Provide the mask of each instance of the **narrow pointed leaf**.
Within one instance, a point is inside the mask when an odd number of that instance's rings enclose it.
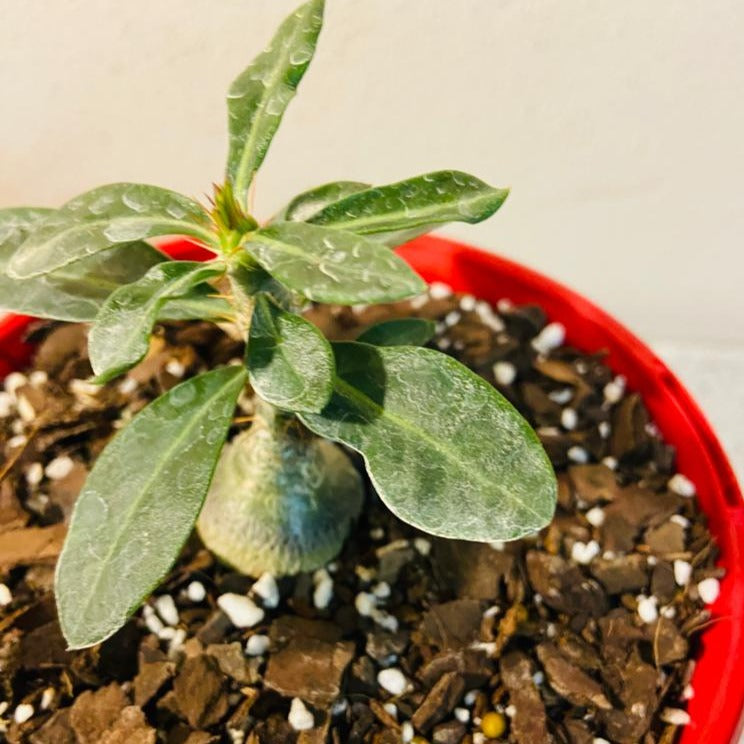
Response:
[[[170,568],[190,532],[204,500],[234,412],[236,401],[245,381],[245,371],[240,365],[216,369],[185,381],[151,403],[111,440],[96,462],[78,498],[56,572],[55,591],[61,628],[70,648],[83,648],[102,641],[119,629]]]
[[[322,24],[324,5],[323,0],[309,0],[285,19],[269,45],[232,84],[228,94],[229,132],[229,145],[227,173],[239,201],[245,205],[248,189],[256,171],[262,163],[287,106],[291,100],[313,56]]]
[[[7,266],[15,252],[37,225],[52,214],[53,210],[30,208],[0,210],[0,310],[22,313],[44,318],[77,322],[93,320],[106,299],[116,288],[137,280],[150,268],[167,259],[164,255],[144,242],[120,245],[90,257],[82,259],[50,273],[28,279],[17,279],[7,276]]]
[[[380,348],[358,343],[334,343],[338,379],[330,403],[320,414],[299,414],[302,421],[315,433],[353,448],[363,454],[370,477],[383,501],[399,518],[423,530],[444,537],[481,541],[515,539],[546,526],[554,512],[557,488],[552,467],[535,433],[517,411],[487,382],[451,358],[434,350],[408,347]]]
[[[175,192],[153,186],[138,184],[119,183],[101,187],[85,193],[69,202],[40,223],[18,249],[9,264],[8,273],[12,278],[27,278],[43,275],[116,246],[152,237],[170,235],[191,235],[209,244],[214,241],[209,215],[198,203]]]
[[[204,263],[188,261],[169,261],[155,266],[136,282],[119,288],[109,296],[96,318],[89,335],[88,344],[90,360],[98,382],[103,383],[115,377],[138,363],[148,351],[150,334],[162,308],[167,301],[182,297],[199,284],[224,273],[225,267],[217,262]]]
[[[439,224],[454,221],[477,223],[491,216],[501,206],[508,194],[508,190],[494,188],[471,175],[457,171],[439,171],[398,182],[357,192],[327,206],[308,220],[314,224],[336,227],[363,235],[399,233],[395,242],[403,242],[431,230]]]
[[[286,311],[277,306],[267,295],[261,294],[256,299],[246,352],[246,363],[251,384],[260,397],[279,408],[291,411],[319,412],[325,407],[332,393],[334,373],[334,359],[330,344],[316,326],[298,315]]]
[[[274,218],[272,222],[287,221],[306,221],[326,207],[352,194],[371,188],[369,184],[352,181],[338,181],[328,183],[314,188],[300,194],[287,204]]]
[[[435,334],[436,323],[427,319],[409,317],[380,322],[367,329],[357,338],[358,342],[370,344],[376,346],[423,346],[430,341]]]
[[[317,302],[345,304],[379,303],[402,299],[420,294],[427,287],[422,279],[401,259],[379,243],[349,232],[297,222],[284,222],[267,227],[254,233],[245,248],[268,272],[284,285]]]

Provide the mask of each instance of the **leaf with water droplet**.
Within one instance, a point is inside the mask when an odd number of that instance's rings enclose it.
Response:
[[[312,58],[322,24],[324,0],[309,0],[285,19],[267,48],[233,82],[228,93],[229,133],[229,148],[227,166],[227,175],[233,185],[237,197],[245,206],[249,185],[265,157],[272,139],[281,122],[285,110],[292,98]]]
[[[224,273],[226,267],[218,261],[205,263],[186,261],[168,261],[153,267],[138,281],[121,287],[112,293],[102,307],[89,334],[88,347],[91,364],[100,384],[110,380],[138,363],[148,351],[150,334],[159,314],[167,301],[183,297],[201,283],[218,277]]]
[[[316,226],[301,222],[280,222],[252,233],[244,247],[272,276],[287,287],[314,301],[351,305],[393,301],[417,295],[425,290],[426,284],[405,262],[378,242],[346,231]]]
[[[346,445],[363,454],[371,480],[383,501],[401,519],[425,531],[444,537],[479,541],[512,540],[543,528],[552,518],[557,496],[556,478],[547,456],[532,428],[493,386],[452,358],[431,349],[407,347],[378,347],[351,342],[333,343],[337,370],[334,392],[328,405],[320,414],[300,413],[301,421],[317,434]]]
[[[55,593],[61,627],[70,648],[83,648],[105,640],[121,627],[145,597],[166,574],[191,531],[206,494],[235,409],[237,399],[247,375],[242,366],[222,367],[182,382],[146,407],[111,440],[98,458],[78,498],[55,576]]]
[[[304,192],[294,198],[273,218],[272,222],[289,221],[306,221],[329,205],[357,192],[370,188],[369,184],[353,181],[337,181],[324,184]]]
[[[43,275],[121,244],[152,237],[170,235],[187,235],[195,237],[209,245],[216,246],[216,237],[212,231],[209,215],[199,204],[186,197],[166,189],[142,184],[117,183],[97,188],[75,198],[40,222],[15,253],[8,266],[8,274],[14,278],[27,278]],[[170,212],[175,205],[183,211],[183,216],[176,218]]]
[[[422,346],[429,342],[435,334],[436,323],[428,319],[411,317],[390,320],[381,322],[370,327],[357,337],[357,342],[378,346]]]
[[[77,322],[93,320],[108,296],[120,286],[136,281],[150,268],[167,259],[164,255],[144,242],[119,245],[46,274],[28,279],[17,279],[9,277],[6,272],[7,266],[15,252],[37,225],[52,215],[54,210],[31,208],[0,210],[0,309],[7,311],[23,313],[45,318]]]
[[[493,188],[470,174],[449,170],[431,173],[402,181],[357,192],[327,206],[307,220],[314,224],[335,227],[360,234],[381,236],[389,244],[399,244],[431,230],[439,224],[454,221],[477,223],[491,216],[502,205],[508,194],[508,190]]]
[[[246,359],[251,385],[261,398],[284,410],[318,412],[326,405],[332,392],[334,372],[334,360],[330,345],[318,328],[300,316],[282,309],[268,295],[260,294],[256,299],[246,351]]]

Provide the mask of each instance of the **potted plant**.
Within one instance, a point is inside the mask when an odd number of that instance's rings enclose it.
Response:
[[[64,453],[42,464],[30,454],[50,427],[50,453],[86,452],[90,468],[69,515],[59,499],[59,521],[70,521],[56,569],[54,592],[61,630],[70,652],[31,662],[21,640],[36,632],[33,575],[20,560],[13,582],[34,597],[19,609],[20,641],[9,643],[9,696],[24,687],[7,729],[11,740],[48,741],[317,741],[486,741],[669,741],[689,719],[691,637],[710,620],[704,605],[717,597],[720,571],[689,480],[674,474],[670,452],[648,420],[641,400],[598,357],[565,347],[562,328],[536,307],[499,306],[426,283],[391,249],[448,221],[479,222],[499,209],[508,194],[460,171],[441,171],[381,187],[340,180],[303,193],[263,225],[250,212],[250,185],[313,54],[322,23],[323,0],[310,0],[284,21],[271,44],[234,82],[228,97],[230,142],[225,183],[216,188],[210,208],[161,187],[119,183],[89,191],[56,210],[29,208],[0,211],[3,307],[48,319],[92,323],[83,356],[66,359],[56,382],[45,369],[7,379],[4,403],[10,423],[5,472],[24,482],[6,498],[45,529],[54,518],[40,486],[68,479],[76,462]],[[171,260],[144,240],[169,235],[188,235],[209,252],[206,260]],[[54,382],[65,384],[76,405],[50,426],[41,413]],[[118,652],[138,661],[131,673],[113,673],[101,660]],[[38,669],[61,668],[71,681],[67,692]],[[3,604],[13,609],[19,593],[4,583]],[[453,282],[468,261],[432,278]],[[432,241],[418,246],[441,257],[451,250]],[[91,379],[74,376],[90,363]],[[190,535],[195,524],[206,553]]]

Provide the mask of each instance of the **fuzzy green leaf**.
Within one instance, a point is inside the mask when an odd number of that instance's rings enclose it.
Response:
[[[247,200],[247,193],[254,176],[264,159],[272,139],[281,122],[283,115],[313,56],[323,18],[324,0],[310,0],[287,17],[276,33],[270,44],[232,84],[228,94],[229,132],[230,139],[227,166],[227,176],[232,183],[237,198],[244,206]]]
[[[37,225],[52,214],[54,210],[31,208],[0,210],[0,309],[51,319],[78,322],[92,321],[107,298],[116,288],[137,280],[150,268],[167,259],[164,255],[144,242],[120,245],[47,274],[29,279],[13,279],[6,274],[8,264],[17,249]]]
[[[139,184],[118,183],[101,187],[85,193],[69,202],[40,223],[18,249],[9,264],[8,273],[12,278],[28,278],[46,274],[115,246],[157,236],[174,235],[191,235],[209,244],[215,241],[209,216],[199,204],[184,196],[158,187]]]
[[[359,234],[391,234],[394,243],[400,243],[431,230],[439,224],[454,221],[477,223],[491,216],[502,205],[508,194],[508,190],[494,188],[473,176],[462,172],[449,170],[430,173],[392,184],[372,188],[352,194],[327,206],[308,220],[314,224],[336,227]]]
[[[98,382],[103,383],[115,377],[138,363],[148,351],[150,334],[161,310],[167,301],[186,296],[196,285],[225,273],[225,266],[218,262],[168,261],[153,267],[139,280],[118,289],[109,296],[96,318],[89,335],[88,344],[90,360]]]
[[[381,322],[372,326],[359,335],[356,341],[377,346],[423,346],[430,341],[435,334],[436,323],[428,319],[411,317],[390,320]]]
[[[326,207],[350,195],[370,188],[370,184],[352,181],[339,181],[327,183],[299,194],[276,215],[272,222],[287,221],[306,221]]]
[[[550,463],[535,433],[517,411],[487,382],[446,355],[429,349],[405,347],[380,347],[350,342],[334,344],[337,372],[334,394],[322,414],[300,414],[301,420],[315,433],[353,448],[364,456],[370,477],[381,498],[398,517],[423,530],[443,537],[481,541],[516,539],[542,528],[552,519],[557,493],[556,479]]]
[[[325,303],[351,304],[380,303],[402,299],[420,294],[427,287],[422,279],[400,258],[379,243],[349,232],[297,222],[282,222],[254,232],[245,248],[268,272],[284,285],[312,300]]]
[[[77,501],[56,573],[55,592],[62,631],[71,649],[82,648],[103,641],[119,629],[170,568],[192,528],[204,500],[234,412],[236,401],[245,381],[245,371],[240,365],[220,368],[182,382],[149,405],[112,439],[96,462]]]
[[[334,373],[334,357],[329,343],[317,327],[298,315],[281,309],[266,295],[262,294],[257,297],[251,322],[246,354],[246,363],[251,384],[260,397],[283,410],[318,412],[324,408],[332,394]]]

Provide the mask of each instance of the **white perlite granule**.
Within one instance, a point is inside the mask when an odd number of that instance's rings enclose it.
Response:
[[[707,604],[713,604],[717,599],[720,593],[720,582],[715,578],[710,577],[700,581],[697,585],[697,591],[702,601]]]
[[[515,365],[509,362],[501,361],[495,363],[493,366],[494,377],[497,383],[503,386],[507,386],[512,384],[516,378],[517,372]]]
[[[184,365],[176,359],[169,360],[165,366],[165,371],[174,377],[178,378],[182,378],[184,375],[186,370]]]
[[[320,569],[314,573],[314,580],[313,603],[316,608],[322,610],[328,607],[333,597],[334,581],[326,569]]]
[[[675,560],[673,564],[673,569],[675,581],[679,586],[685,586],[689,583],[692,573],[692,566],[689,562],[682,560]]]
[[[251,636],[250,636],[246,643],[245,651],[248,656],[263,656],[269,648],[270,644],[270,638],[266,635],[256,634]]]
[[[431,543],[427,538],[418,537],[413,540],[414,547],[419,553],[421,555],[425,557],[428,556],[431,550]]]
[[[40,462],[33,462],[27,469],[25,474],[26,480],[29,486],[35,486],[40,483],[44,476],[44,469]]]
[[[267,572],[262,574],[252,587],[252,591],[260,597],[265,607],[270,608],[276,608],[280,600],[280,596],[276,580],[272,574]]]
[[[561,323],[553,322],[546,325],[535,338],[531,342],[534,349],[541,353],[545,354],[554,349],[562,345],[565,339],[565,328]]]
[[[13,718],[17,724],[21,724],[29,720],[34,714],[34,706],[28,703],[24,703],[18,705],[15,709]]]
[[[15,401],[13,396],[9,393],[5,391],[0,391],[0,418],[6,418],[12,415],[15,408]]]
[[[217,598],[217,604],[228,617],[233,625],[239,628],[252,627],[262,621],[264,617],[264,610],[256,605],[248,596],[232,593],[226,593]]]
[[[398,710],[395,704],[391,702],[383,704],[383,708],[392,718],[397,719],[398,714]]]
[[[618,375],[615,379],[605,385],[603,393],[606,401],[611,404],[619,403],[625,392],[625,379],[622,375]]]
[[[661,720],[672,725],[683,726],[688,725],[691,719],[689,715],[685,710],[673,708],[665,708],[660,715]]]
[[[439,282],[433,282],[429,288],[429,294],[432,299],[445,299],[452,295],[452,289],[446,284]]]
[[[561,424],[563,428],[570,431],[575,429],[578,423],[578,414],[574,409],[567,407],[562,410],[561,417]]]
[[[314,718],[312,714],[306,707],[303,701],[298,698],[293,698],[288,716],[288,721],[292,728],[297,731],[311,730],[314,726]]]
[[[605,520],[605,510],[597,505],[586,512],[586,516],[587,520],[592,526],[597,527],[601,527]]]
[[[45,371],[41,370],[35,370],[30,373],[29,378],[29,383],[35,387],[39,387],[45,384],[48,380],[48,375]]]
[[[155,609],[161,618],[167,625],[174,626],[178,624],[179,620],[179,614],[175,603],[172,596],[168,594],[157,597],[154,602]]]
[[[13,599],[11,591],[7,585],[3,583],[0,583],[0,606],[4,607],[12,603]]]
[[[642,595],[638,597],[638,605],[637,610],[639,616],[643,622],[649,624],[655,622],[658,618],[658,601],[655,596],[647,597]]]
[[[152,633],[159,636],[164,631],[164,624],[156,614],[151,605],[144,605],[142,609],[142,613],[146,627]]]
[[[191,602],[198,603],[202,602],[206,597],[206,590],[203,584],[198,581],[192,581],[188,586],[186,590],[187,597]]]
[[[682,474],[677,473],[668,481],[667,485],[670,490],[676,494],[685,498],[690,498],[696,495],[696,489],[692,481]]]
[[[567,454],[568,458],[573,462],[581,464],[585,464],[589,462],[589,455],[587,451],[582,447],[575,445],[568,449]]]
[[[359,592],[355,599],[355,607],[359,615],[364,616],[371,616],[374,609],[376,609],[377,599],[373,594],[365,592]]]
[[[20,388],[28,384],[28,378],[23,374],[19,372],[12,372],[7,375],[4,381],[4,386],[6,391],[15,398],[16,391]]]
[[[597,541],[592,540],[591,542],[585,543],[578,541],[573,544],[571,551],[571,558],[577,563],[584,565],[588,565],[596,557],[600,554],[601,549]]]
[[[407,688],[408,683],[406,678],[400,669],[396,668],[382,669],[377,676],[377,680],[380,686],[392,695],[397,696],[402,694]]]
[[[40,703],[40,708],[47,711],[54,701],[56,693],[54,687],[48,687],[43,690]]]
[[[64,455],[55,458],[49,462],[45,469],[45,473],[48,478],[52,480],[59,480],[65,478],[72,470],[74,466],[74,461],[68,456]]]

